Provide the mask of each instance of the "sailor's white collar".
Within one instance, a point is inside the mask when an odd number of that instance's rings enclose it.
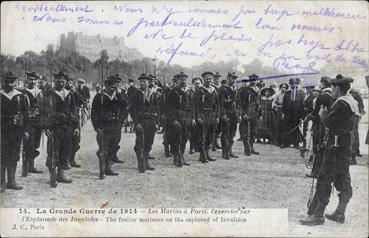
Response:
[[[114,98],[115,100],[116,95],[116,91],[113,92],[112,95],[109,95],[107,92],[103,91],[103,94],[107,96],[111,102]]]
[[[2,94],[8,98],[9,100],[13,100],[12,99],[14,96],[22,94],[23,93],[18,90],[14,88],[8,93],[6,93],[5,90],[1,89],[0,92]]]
[[[26,88],[27,91],[31,93],[35,98],[41,91],[38,87],[34,87],[33,89]]]
[[[215,87],[213,85],[209,85],[209,88],[208,88],[203,85],[201,87],[205,89],[206,90],[211,93],[215,91]]]
[[[62,100],[66,100],[65,99],[68,95],[70,92],[70,91],[64,88],[63,89],[59,91],[55,90],[54,90],[57,96],[58,95]]]

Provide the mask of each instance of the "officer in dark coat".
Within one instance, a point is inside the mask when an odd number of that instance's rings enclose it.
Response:
[[[44,94],[43,99],[44,101],[41,115],[43,123],[43,127],[45,130],[45,134],[49,137],[47,146],[48,156],[46,164],[48,167],[51,166],[50,159],[53,153],[55,154],[58,169],[57,174],[57,181],[63,183],[71,183],[72,179],[65,177],[64,170],[70,169],[69,165],[69,161],[72,150],[72,137],[78,137],[80,132],[78,124],[79,122],[77,107],[74,100],[73,94],[65,88],[66,82],[69,77],[62,70],[58,74],[54,74],[55,83],[55,87]],[[53,140],[49,139],[53,136]],[[55,187],[52,183],[51,186]]]
[[[187,141],[189,140],[191,131],[191,127],[195,125],[195,119],[193,103],[191,95],[188,90],[186,90],[188,76],[181,71],[177,76],[177,82],[175,86],[169,93],[167,97],[167,101],[166,105],[167,109],[167,118],[171,133],[170,134],[171,136],[169,142],[170,142],[174,158],[174,165],[178,167],[182,167],[182,165],[190,165],[184,157],[185,150]]]
[[[285,148],[292,144],[293,144],[295,148],[298,148],[300,142],[302,142],[302,136],[299,130],[299,125],[304,116],[304,110],[303,103],[305,95],[303,91],[298,88],[300,80],[296,78],[291,78],[289,81],[290,89],[285,93],[282,106],[282,110],[285,122],[285,130],[283,137],[283,142],[281,148]]]
[[[325,220],[323,215],[326,207],[328,204],[333,184],[339,193],[339,203],[336,210],[333,214],[326,214],[326,218],[343,224],[345,220],[345,213],[346,207],[352,195],[352,190],[349,169],[352,151],[352,134],[354,123],[354,116],[359,114],[357,103],[354,99],[348,92],[352,81],[348,78],[341,77],[331,80],[332,88],[332,95],[336,100],[332,105],[327,115],[321,115],[325,126],[329,129],[325,149],[325,155],[318,178],[314,197],[309,206],[308,213],[309,217],[305,219],[300,220],[301,224],[310,226],[323,224]]]
[[[40,114],[38,101],[38,97],[41,91],[37,86],[39,78],[40,78],[36,72],[27,72],[26,75],[27,76],[26,83],[26,87],[24,91],[26,98],[27,105],[28,111],[27,111],[29,122],[27,129],[29,135],[29,139],[26,141],[24,141],[24,148],[27,164],[27,170],[23,172],[35,173],[42,173],[42,171],[38,170],[34,167],[34,160],[40,153],[38,150],[40,145],[42,130],[40,122]],[[23,176],[27,176],[27,173],[21,175]]]
[[[194,96],[195,114],[196,121],[199,133],[201,133],[201,143],[200,156],[199,160],[203,163],[210,161],[216,161],[209,154],[210,146],[214,136],[214,131],[216,130],[216,126],[219,122],[219,108],[218,96],[215,87],[212,86],[211,83],[213,76],[212,72],[207,71],[202,74],[203,81],[203,85],[196,91]]]
[[[219,122],[216,127],[216,129],[214,132],[213,140],[211,144],[211,147],[212,151],[216,151],[216,149],[222,149],[218,142],[218,138],[219,138],[222,131],[221,125],[219,123],[221,122]],[[221,74],[218,72],[217,72],[213,75],[213,80],[212,85],[216,90],[216,92],[219,96],[219,91],[221,86],[220,84]]]
[[[249,86],[244,85],[240,88],[238,93],[238,97],[240,121],[239,129],[241,138],[244,144],[244,154],[247,156],[254,154],[258,155],[260,153],[256,151],[253,146],[256,134],[258,120],[260,116],[260,107],[258,99],[258,95],[255,87],[256,83],[255,81],[260,77],[255,74],[249,76],[250,81]]]
[[[305,176],[310,177],[317,178],[320,170],[320,166],[323,160],[323,147],[322,147],[325,135],[325,127],[322,120],[321,115],[323,111],[327,111],[331,106],[333,104],[334,100],[332,96],[330,85],[330,77],[322,76],[320,82],[320,86],[321,92],[316,98],[313,110],[307,117],[307,120],[312,120],[313,124],[312,126],[313,138],[313,146],[314,158],[313,167],[311,173]]]
[[[117,150],[117,146],[121,137],[121,132],[123,120],[123,115],[122,108],[128,105],[122,105],[122,102],[117,94],[117,86],[120,78],[116,76],[109,76],[104,82],[105,87],[102,92],[98,93],[94,98],[92,103],[91,116],[92,123],[94,128],[97,133],[97,142],[99,146],[97,153],[99,160],[99,178],[103,180],[104,175],[113,176],[119,175],[115,172],[111,169],[112,161],[116,156]]]
[[[219,124],[222,132],[221,136],[222,148],[222,157],[225,159],[234,158],[238,158],[238,156],[234,155],[232,149],[233,143],[233,139],[236,133],[237,129],[237,124],[238,118],[237,111],[238,113],[236,102],[236,90],[234,86],[235,80],[239,77],[234,73],[228,73],[227,77],[226,84],[222,85],[219,90],[219,102],[220,120]]]
[[[24,188],[17,184],[15,178],[17,164],[20,158],[19,157],[22,139],[26,140],[30,137],[27,131],[28,124],[27,111],[28,109],[25,95],[20,91],[14,88],[16,76],[10,71],[3,75],[2,76],[2,89],[0,89],[1,99],[1,188],[0,192],[2,192],[6,189],[20,190]],[[7,183],[6,185],[5,173],[7,173]]]
[[[132,118],[135,125],[136,140],[135,143],[134,150],[136,153],[138,164],[138,169],[140,173],[144,173],[146,169],[147,170],[154,170],[155,168],[151,167],[149,163],[149,153],[152,147],[156,130],[158,111],[158,99],[157,94],[153,91],[149,89],[149,84],[150,78],[146,74],[142,74],[139,78],[140,84],[140,88],[136,90],[133,94],[130,99],[130,114]]]

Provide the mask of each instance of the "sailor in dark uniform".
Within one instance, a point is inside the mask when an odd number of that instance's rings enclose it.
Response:
[[[117,150],[117,146],[121,137],[121,132],[123,119],[122,102],[117,94],[117,86],[120,78],[116,76],[109,76],[104,82],[105,88],[95,96],[92,103],[91,116],[92,123],[94,128],[97,133],[97,142],[99,146],[97,153],[96,153],[99,159],[99,170],[100,168],[99,178],[103,180],[104,175],[115,176],[119,174],[112,170],[112,161],[116,156]]]
[[[3,75],[2,76],[2,88],[0,89],[1,99],[1,188],[0,192],[2,192],[6,189],[20,190],[24,188],[17,184],[15,177],[17,165],[20,158],[19,157],[22,139],[26,140],[29,139],[29,135],[27,131],[28,124],[27,111],[28,109],[25,95],[20,91],[14,88],[16,76],[10,71]],[[5,176],[7,172],[7,185]]]
[[[58,74],[54,74],[55,82],[55,87],[43,95],[43,107],[41,113],[43,123],[43,127],[45,130],[45,134],[49,137],[47,146],[48,154],[46,165],[49,167],[51,166],[50,160],[53,153],[56,158],[58,170],[57,173],[57,181],[63,183],[71,183],[73,180],[65,176],[64,170],[70,169],[69,165],[69,161],[72,150],[72,137],[78,137],[80,132],[78,128],[79,120],[77,109],[73,95],[69,90],[65,89],[66,82],[69,77],[62,70]],[[52,183],[51,187],[55,187]],[[52,136],[53,140],[50,139]]]
[[[313,111],[307,116],[307,120],[312,120],[313,124],[312,126],[313,138],[313,153],[314,151],[313,167],[311,173],[305,176],[309,177],[317,178],[320,170],[320,166],[323,160],[323,143],[326,131],[325,127],[322,120],[321,115],[323,111],[330,109],[331,105],[333,104],[334,100],[332,96],[330,85],[330,77],[322,76],[320,82],[320,86],[321,92],[316,98],[315,103],[313,107]]]
[[[194,96],[195,112],[196,122],[198,129],[199,133],[201,133],[201,143],[200,156],[199,160],[203,163],[210,161],[216,161],[209,154],[210,146],[214,136],[214,131],[216,130],[216,126],[219,122],[219,108],[218,96],[215,87],[212,86],[211,83],[213,76],[212,72],[207,71],[202,74],[203,81],[203,85],[196,91]]]
[[[328,204],[332,189],[332,183],[338,192],[339,202],[336,211],[332,214],[326,214],[326,218],[343,224],[345,220],[345,213],[347,205],[352,195],[352,190],[349,170],[352,151],[352,135],[354,124],[354,117],[359,114],[358,104],[352,96],[348,92],[350,88],[352,80],[341,76],[331,80],[332,90],[332,94],[335,100],[327,114],[323,113],[321,117],[325,126],[328,128],[327,141],[325,141],[325,156],[318,177],[315,194],[313,199],[309,205],[307,218],[300,220],[301,224],[311,226],[323,224],[325,220],[323,215],[326,207]]]
[[[184,155],[186,144],[190,137],[191,127],[195,125],[195,117],[193,104],[192,100],[191,95],[188,90],[186,90],[188,76],[181,71],[177,76],[178,80],[176,85],[170,92],[167,97],[167,101],[166,105],[167,109],[167,118],[171,133],[170,142],[174,158],[174,165],[178,167],[182,167],[182,165],[190,165],[185,158]]]
[[[140,88],[135,91],[131,96],[130,101],[130,114],[132,118],[135,125],[136,140],[134,150],[136,153],[138,164],[138,169],[140,173],[144,173],[147,170],[155,170],[155,168],[150,166],[149,161],[149,154],[152,148],[153,143],[157,125],[158,107],[157,107],[159,99],[155,91],[149,89],[149,84],[150,78],[146,74],[142,74],[139,78],[140,84]]]
[[[40,145],[42,130],[40,122],[40,114],[39,110],[38,97],[41,91],[37,86],[39,78],[40,78],[36,72],[27,72],[26,74],[27,78],[26,85],[24,92],[26,96],[27,106],[28,110],[27,110],[29,122],[27,129],[29,135],[29,139],[26,141],[24,141],[24,147],[27,164],[27,172],[32,173],[42,173],[42,171],[36,169],[34,165],[34,161],[40,153],[38,150]],[[28,174],[22,174],[22,176],[26,176]]]
[[[244,154],[247,156],[254,154],[258,155],[260,153],[255,150],[253,146],[256,134],[258,120],[260,116],[260,106],[256,89],[255,84],[256,86],[256,81],[260,76],[253,74],[248,77],[250,81],[249,86],[244,85],[240,88],[238,93],[238,97],[240,121],[239,129],[240,135],[244,144]]]
[[[239,77],[234,73],[228,73],[227,78],[224,85],[221,86],[219,90],[219,101],[220,121],[219,125],[222,132],[221,136],[222,146],[222,157],[225,159],[234,158],[238,158],[238,156],[234,155],[232,150],[233,144],[233,139],[236,133],[237,129],[238,112],[236,102],[236,90],[234,86],[235,80]]]

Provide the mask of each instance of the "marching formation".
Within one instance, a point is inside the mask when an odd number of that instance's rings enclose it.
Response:
[[[221,74],[207,71],[191,79],[183,72],[173,75],[172,84],[163,85],[154,75],[141,74],[138,79],[139,86],[135,87],[135,81],[131,79],[126,87],[121,87],[123,81],[118,74],[109,76],[97,91],[90,108],[90,92],[82,78],[77,79],[77,87],[73,86],[74,79],[61,71],[54,75],[53,87],[42,77],[35,72],[27,72],[23,88],[15,87],[16,76],[11,71],[2,76],[1,105],[1,193],[6,189],[22,190],[15,180],[17,163],[22,157],[22,176],[26,176],[30,173],[43,173],[35,167],[33,162],[40,154],[39,150],[42,132],[47,136],[47,152],[46,165],[49,170],[51,187],[56,187],[58,183],[72,183],[72,179],[68,178],[64,172],[72,167],[81,167],[75,160],[75,156],[80,147],[81,129],[86,120],[90,118],[95,131],[98,148],[96,154],[99,161],[99,179],[119,174],[112,169],[114,163],[124,163],[117,156],[122,135],[122,127],[127,133],[127,126],[136,136],[134,150],[136,154],[138,171],[143,174],[147,170],[156,170],[150,163],[154,158],[150,154],[156,133],[163,133],[164,157],[173,157],[173,163],[175,167],[191,166],[185,151],[188,143],[190,154],[199,153],[199,162],[204,163],[216,160],[211,154],[218,149],[222,150],[222,158],[226,160],[242,157],[233,152],[234,141],[238,127],[240,137],[237,139],[243,143],[245,157],[259,155],[254,146],[255,143],[267,143],[282,148],[293,146],[303,153],[310,151],[308,165],[312,166],[312,172],[306,176],[318,179],[316,192],[309,205],[308,218],[300,221],[306,225],[315,225],[324,223],[323,213],[329,199],[332,182],[339,193],[340,202],[336,212],[326,218],[340,222],[344,221],[345,208],[352,195],[348,166],[356,163],[356,156],[361,156],[359,150],[358,124],[361,116],[365,113],[361,95],[350,87],[354,79],[338,75],[333,79],[321,77],[319,87],[312,82],[302,83],[299,78],[290,78],[288,83],[266,85],[255,73],[245,79],[239,80],[235,72],[230,72],[223,79]]]

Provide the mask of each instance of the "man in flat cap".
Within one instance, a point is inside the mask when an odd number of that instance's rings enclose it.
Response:
[[[90,100],[90,89],[86,86],[86,82],[85,79],[81,78],[78,78],[77,81],[77,87],[76,89],[78,93],[82,96],[83,102],[81,103],[85,104],[88,104]],[[80,106],[82,106],[81,104]]]
[[[21,146],[22,138],[26,141],[29,137],[27,130],[28,124],[27,111],[28,109],[25,95],[14,87],[14,83],[17,78],[10,70],[4,75],[2,75],[2,88],[0,89],[1,99],[1,188],[0,192],[2,192],[6,189],[20,190],[24,188],[17,184],[15,177],[17,165],[19,159],[19,154]],[[7,172],[7,184],[5,175]]]
[[[136,153],[138,164],[138,169],[140,173],[145,173],[146,170],[155,170],[155,168],[151,167],[149,163],[149,154],[152,148],[153,143],[156,130],[157,121],[158,117],[158,107],[157,107],[159,98],[155,92],[149,89],[149,85],[150,79],[146,74],[142,74],[138,79],[140,82],[140,88],[136,90],[130,99],[130,114],[133,120],[135,127],[136,139],[134,149]]]
[[[327,219],[340,223],[344,223],[345,219],[345,213],[347,205],[352,195],[352,190],[349,169],[352,152],[352,135],[354,124],[354,119],[355,115],[359,115],[358,105],[354,98],[348,92],[351,86],[352,79],[341,77],[330,80],[332,91],[332,96],[336,99],[327,113],[322,119],[324,124],[328,130],[327,141],[325,141],[325,155],[318,177],[315,194],[309,205],[307,218],[300,220],[301,224],[311,226],[323,224],[325,220],[323,215],[331,194],[332,183],[338,192],[339,202],[337,207],[334,213],[325,215]]]
[[[167,114],[168,126],[170,127],[171,135],[169,142],[170,142],[171,148],[174,158],[174,165],[178,167],[182,167],[182,165],[190,165],[184,157],[185,147],[186,149],[186,144],[189,139],[192,125],[195,125],[195,117],[193,104],[191,96],[186,88],[188,76],[185,73],[181,72],[177,76],[178,80],[175,86],[169,93],[167,97]]]
[[[312,126],[313,138],[313,150],[314,154],[313,167],[310,174],[305,175],[308,177],[317,178],[319,173],[321,163],[323,159],[323,147],[322,147],[326,131],[322,120],[321,115],[330,108],[334,101],[332,94],[330,82],[330,78],[326,76],[322,76],[320,80],[320,86],[321,92],[316,98],[313,108],[312,112],[307,116],[307,120],[312,120],[313,124]]]
[[[96,153],[99,159],[99,178],[104,179],[104,175],[115,176],[119,174],[112,170],[112,164],[117,155],[117,147],[119,147],[119,142],[121,138],[121,132],[124,115],[124,109],[128,104],[120,99],[117,94],[117,86],[120,80],[119,76],[115,75],[113,76],[109,76],[104,82],[105,87],[102,92],[97,94],[93,99],[91,113],[91,120],[94,128],[97,133],[97,142],[99,146],[97,153]]]
[[[260,153],[255,150],[253,146],[256,134],[257,124],[258,119],[260,116],[260,106],[258,98],[257,90],[255,86],[256,84],[256,80],[260,77],[255,74],[250,75],[248,80],[249,82],[249,86],[244,85],[239,89],[238,98],[240,121],[239,130],[241,138],[244,144],[244,154],[247,156],[254,154],[258,155]]]
[[[196,122],[198,126],[198,130],[202,132],[201,137],[201,143],[200,156],[199,160],[203,163],[207,163],[209,161],[216,161],[209,154],[210,146],[214,136],[214,132],[219,121],[219,107],[218,96],[215,88],[211,84],[213,77],[213,73],[209,71],[202,73],[203,85],[196,91],[194,96],[195,114]]]
[[[79,131],[78,126],[79,120],[76,105],[72,93],[65,88],[69,76],[62,71],[54,75],[55,87],[42,97],[44,101],[41,113],[42,120],[45,133],[48,137],[48,142],[47,147],[48,155],[46,164],[51,173],[51,159],[53,155],[56,159],[57,169],[57,176],[56,180],[61,183],[72,183],[72,179],[66,177],[64,171],[71,168],[69,166],[69,161],[72,150],[72,142],[71,138],[79,136],[80,131]],[[57,184],[50,180],[50,185],[55,188]]]
[[[302,137],[301,133],[299,129],[299,125],[304,116],[304,110],[303,103],[305,95],[303,91],[298,88],[299,80],[296,78],[291,78],[289,81],[290,89],[284,95],[282,110],[285,122],[285,131],[283,137],[283,142],[280,148],[284,148],[289,146],[292,144],[295,148],[299,148],[299,142],[302,142]]]
[[[211,147],[212,151],[216,151],[216,149],[222,149],[218,142],[218,138],[220,137],[221,131],[221,127],[218,122],[218,124],[216,126],[216,130],[215,128],[213,139],[211,143]],[[221,74],[218,72],[217,72],[213,75],[213,80],[212,85],[216,90],[216,92],[219,96],[219,91],[221,86],[220,84]]]
[[[34,165],[34,160],[40,153],[38,150],[40,145],[42,130],[40,122],[40,113],[38,100],[41,90],[37,86],[39,78],[40,78],[36,72],[26,72],[26,87],[24,91],[27,100],[28,108],[27,112],[29,121],[27,131],[29,135],[29,139],[26,141],[24,141],[24,148],[27,164],[25,170],[23,170],[22,176],[27,176],[28,172],[31,173],[42,173],[42,171],[36,169]]]
[[[235,154],[234,156],[232,148],[233,144],[233,139],[236,133],[237,129],[237,123],[238,117],[237,113],[238,111],[236,103],[236,89],[234,86],[235,80],[239,77],[234,73],[228,73],[227,77],[226,84],[220,87],[219,92],[219,102],[220,120],[219,124],[222,132],[221,136],[222,148],[222,158],[227,160],[231,158],[239,158]]]

